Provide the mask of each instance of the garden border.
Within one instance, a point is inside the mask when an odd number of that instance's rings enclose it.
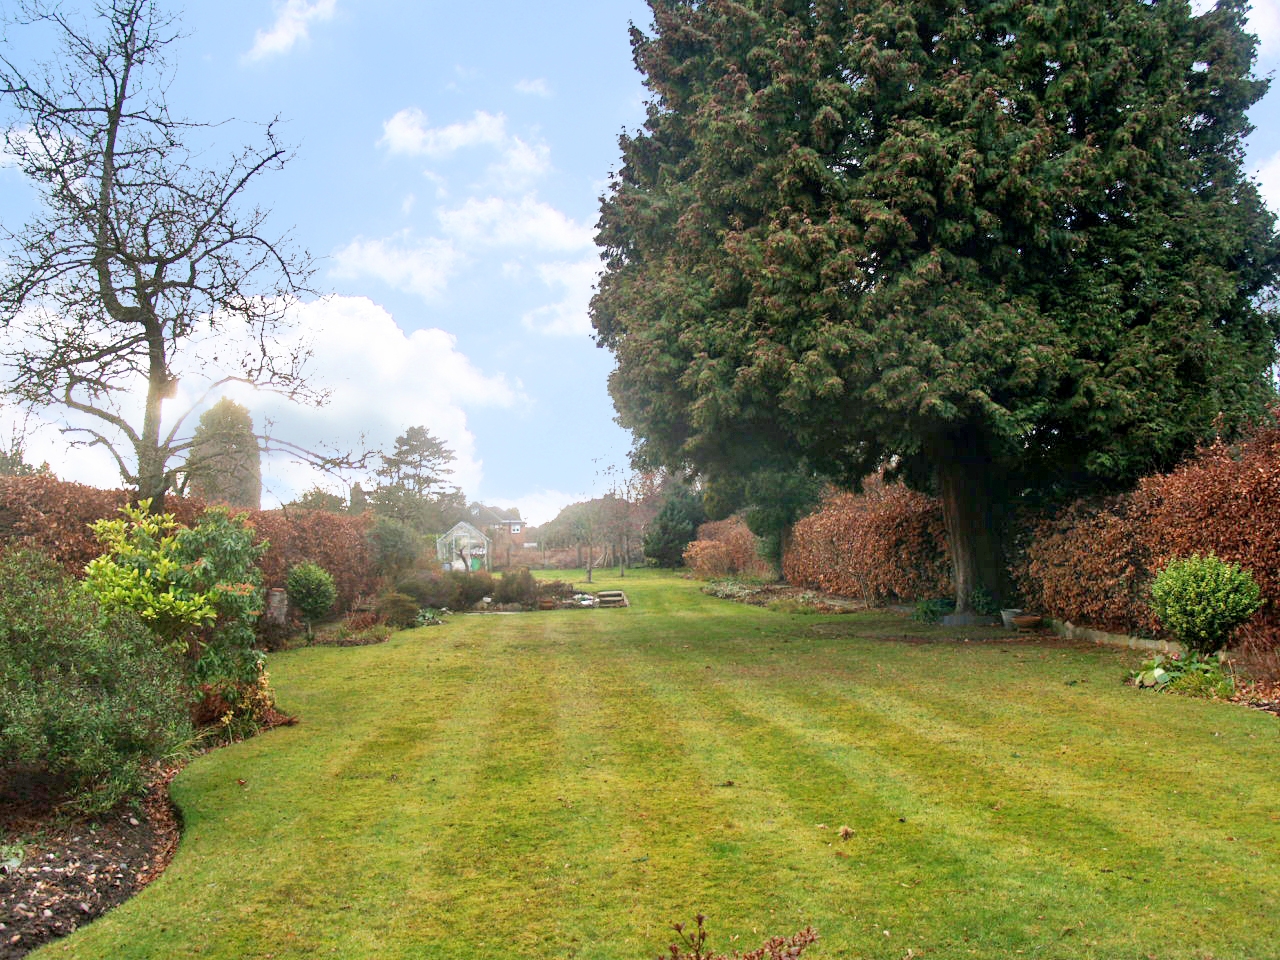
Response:
[[[1060,636],[1068,639],[1089,641],[1098,644],[1183,656],[1186,651],[1182,644],[1175,641],[1161,640],[1124,634],[1117,634],[1082,626],[1077,626],[1067,621],[1045,618],[1048,625]]]

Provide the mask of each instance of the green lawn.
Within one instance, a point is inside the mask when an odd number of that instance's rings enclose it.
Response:
[[[1120,682],[1134,655],[1095,647],[969,639],[888,615],[785,615],[703,597],[694,583],[668,576],[596,574],[597,585],[625,587],[631,609],[463,617],[371,647],[306,649],[272,657],[272,675],[284,707],[301,715],[302,723],[198,759],[173,784],[187,827],[173,866],[141,896],[40,955],[97,958],[652,958],[664,950],[670,922],[705,912],[715,948],[744,950],[812,923],[823,937],[806,958],[1051,958],[1243,960],[1280,957],[1280,721],[1239,707],[1135,691]]]

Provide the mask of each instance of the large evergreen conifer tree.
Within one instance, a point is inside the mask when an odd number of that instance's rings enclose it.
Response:
[[[599,236],[607,266],[591,310],[599,341],[617,356],[610,391],[642,459],[715,475],[788,462],[851,482],[882,463],[943,498],[961,611],[979,586],[998,598],[1007,590],[998,532],[1003,512],[1023,498],[1051,499],[1131,482],[1139,473],[1168,466],[1214,431],[1229,430],[1264,410],[1278,328],[1269,299],[1278,264],[1274,219],[1241,169],[1247,110],[1267,87],[1251,75],[1255,40],[1244,31],[1245,4],[1230,0],[1197,17],[1183,0],[951,0],[652,0],[653,36],[633,30],[633,54],[652,94],[644,130],[622,138],[623,165],[603,203]]]

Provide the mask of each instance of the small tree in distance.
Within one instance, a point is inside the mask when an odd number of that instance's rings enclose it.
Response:
[[[696,538],[698,526],[707,520],[701,495],[684,483],[675,483],[672,487],[657,515],[649,527],[644,539],[644,552],[646,557],[664,567],[677,567],[681,565],[684,551],[688,544]]]
[[[57,62],[24,67],[0,55],[0,103],[5,107],[3,149],[40,197],[41,206],[20,231],[0,226],[0,255],[7,266],[0,284],[0,324],[20,330],[8,359],[14,374],[10,392],[30,407],[58,407],[77,419],[63,429],[79,442],[109,450],[124,480],[159,513],[195,441],[181,431],[191,411],[221,386],[236,380],[316,403],[324,398],[304,380],[305,348],[282,348],[290,305],[307,289],[312,259],[291,249],[287,238],[266,232],[267,211],[248,205],[247,195],[264,173],[282,168],[290,155],[268,124],[262,144],[244,148],[219,167],[203,168],[202,125],[173,116],[166,101],[166,57],[178,31],[151,0],[112,0],[96,5],[94,21],[83,25],[44,0],[18,0],[5,19],[20,30],[52,29],[62,42]],[[208,387],[187,412],[170,419],[163,407],[177,392],[177,368],[195,373]],[[226,356],[218,348],[191,350],[197,338],[222,331],[242,333],[245,353]],[[141,414],[131,414],[128,405],[141,380],[144,390]],[[322,466],[334,460],[272,440]]]
[[[289,509],[308,510],[339,514],[347,512],[347,501],[341,496],[325,489],[318,485],[314,485],[284,506]]]
[[[247,408],[224,397],[202,415],[196,428],[187,461],[183,489],[210,502],[223,502],[231,506],[256,510],[260,508],[262,486],[261,482],[260,451],[251,416]]]
[[[290,601],[302,615],[306,626],[308,637],[312,636],[314,623],[321,620],[330,613],[337,599],[337,592],[333,577],[320,565],[310,561],[305,561],[292,567],[286,576],[286,589]]]

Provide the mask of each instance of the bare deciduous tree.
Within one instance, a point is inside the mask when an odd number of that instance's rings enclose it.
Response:
[[[264,229],[268,211],[247,202],[246,192],[259,175],[282,168],[290,154],[267,124],[261,145],[242,148],[218,167],[206,168],[199,153],[214,127],[174,118],[164,98],[169,76],[165,56],[178,33],[152,0],[100,0],[89,23],[74,22],[58,5],[40,0],[22,0],[8,24],[18,29],[52,28],[62,43],[56,61],[24,67],[0,55],[0,99],[6,107],[4,149],[42,199],[41,209],[18,231],[0,228],[4,269],[0,281],[0,321],[10,330],[11,393],[31,407],[58,407],[81,415],[64,429],[82,443],[105,446],[114,456],[123,479],[158,508],[176,480],[193,439],[183,432],[188,415],[224,384],[238,380],[311,402],[323,399],[303,379],[304,347],[281,348],[289,306],[305,290],[312,270],[310,257]],[[185,373],[200,377],[204,390],[185,414],[164,417],[163,404],[175,395],[178,356]],[[140,417],[129,409],[144,383]],[[247,343],[252,349],[227,349],[227,343]]]

